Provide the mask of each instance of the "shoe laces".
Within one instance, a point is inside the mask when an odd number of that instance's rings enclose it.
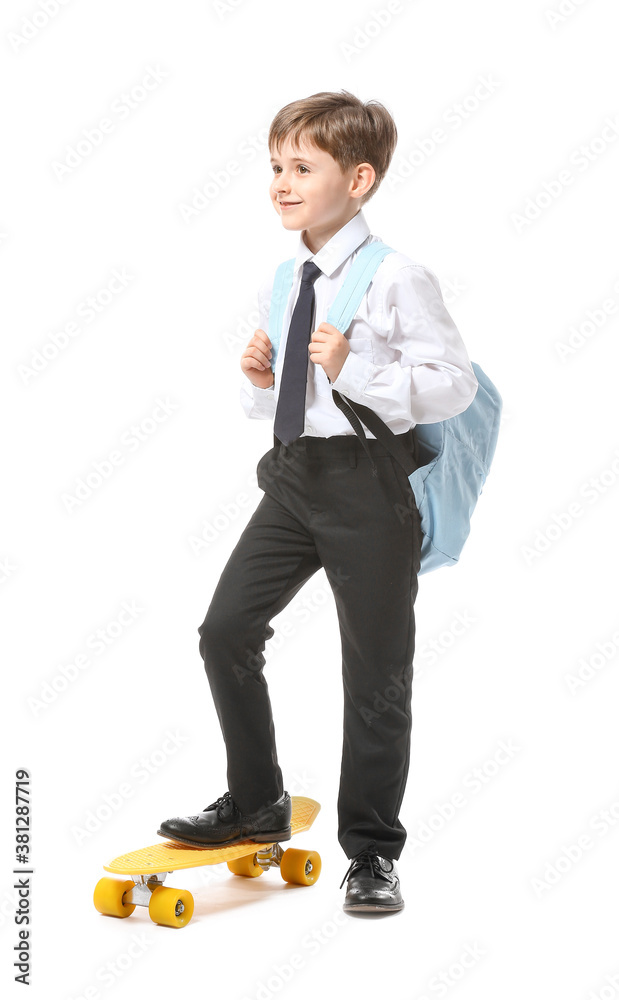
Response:
[[[204,811],[215,809],[217,810],[217,814],[221,819],[222,812],[229,803],[234,807],[234,803],[231,794],[228,790],[224,795],[217,798],[216,801],[208,805]]]
[[[364,867],[368,867],[373,876],[381,878],[385,881],[389,882],[391,873],[394,869],[394,865],[392,859],[383,859],[389,861],[391,865],[390,869],[386,872],[382,867],[380,863],[378,854],[369,848],[365,848],[356,854],[352,859],[348,869],[342,880],[339,889],[350,875]]]

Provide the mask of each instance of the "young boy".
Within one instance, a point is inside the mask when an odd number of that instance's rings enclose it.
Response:
[[[285,106],[272,121],[268,141],[273,173],[269,195],[285,229],[300,232],[292,289],[286,308],[274,373],[267,327],[274,269],[260,289],[260,323],[242,356],[242,405],[249,418],[274,419],[274,445],[258,462],[257,477],[264,495],[224,568],[200,631],[200,649],[226,746],[228,791],[197,815],[167,820],[158,831],[161,835],[195,845],[227,845],[245,838],[283,840],[290,838],[291,805],[278,763],[263,651],[274,632],[269,623],[321,566],[334,592],[342,642],[344,729],[338,809],[338,839],[350,863],[344,909],[397,911],[404,907],[396,865],[407,835],[398,817],[408,775],[415,624],[413,606],[417,592],[421,539],[419,515],[406,472],[365,427],[369,456],[344,413],[335,404],[331,389],[374,410],[414,455],[412,431],[414,424],[448,419],[467,408],[478,386],[461,337],[443,303],[437,279],[430,270],[396,251],[383,259],[348,331],[338,331],[324,319],[359,249],[380,238],[371,235],[362,210],[385,176],[398,138],[394,121],[383,105],[342,93],[320,92]]]

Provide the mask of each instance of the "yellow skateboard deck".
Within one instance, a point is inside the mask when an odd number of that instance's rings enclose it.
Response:
[[[174,871],[227,862],[231,872],[240,876],[257,877],[270,867],[279,867],[284,880],[292,884],[311,885],[319,878],[321,862],[318,852],[287,848],[284,852],[278,842],[262,843],[248,839],[226,847],[193,847],[169,840],[119,856],[103,866],[105,871],[126,876],[126,880],[102,878],[95,888],[93,901],[97,910],[107,916],[128,917],[138,904],[148,906],[150,918],[156,923],[176,927],[186,926],[193,913],[193,898],[189,892],[162,886],[166,875]],[[302,796],[292,796],[291,836],[309,830],[321,808],[315,800]]]

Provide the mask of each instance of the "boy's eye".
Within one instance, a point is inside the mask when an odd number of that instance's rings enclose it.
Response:
[[[299,168],[306,172],[309,172],[308,168],[301,164],[300,163]],[[279,165],[274,165],[273,169],[276,174],[280,169]]]

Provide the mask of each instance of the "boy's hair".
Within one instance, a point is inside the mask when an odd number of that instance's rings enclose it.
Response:
[[[320,92],[288,104],[277,113],[270,126],[268,137],[268,148],[271,153],[278,150],[282,141],[288,137],[297,149],[302,138],[329,153],[339,165],[342,173],[363,162],[369,162],[375,170],[375,180],[371,188],[359,200],[362,207],[377,190],[389,167],[397,141],[396,125],[388,110],[378,101],[363,102],[349,91]]]

